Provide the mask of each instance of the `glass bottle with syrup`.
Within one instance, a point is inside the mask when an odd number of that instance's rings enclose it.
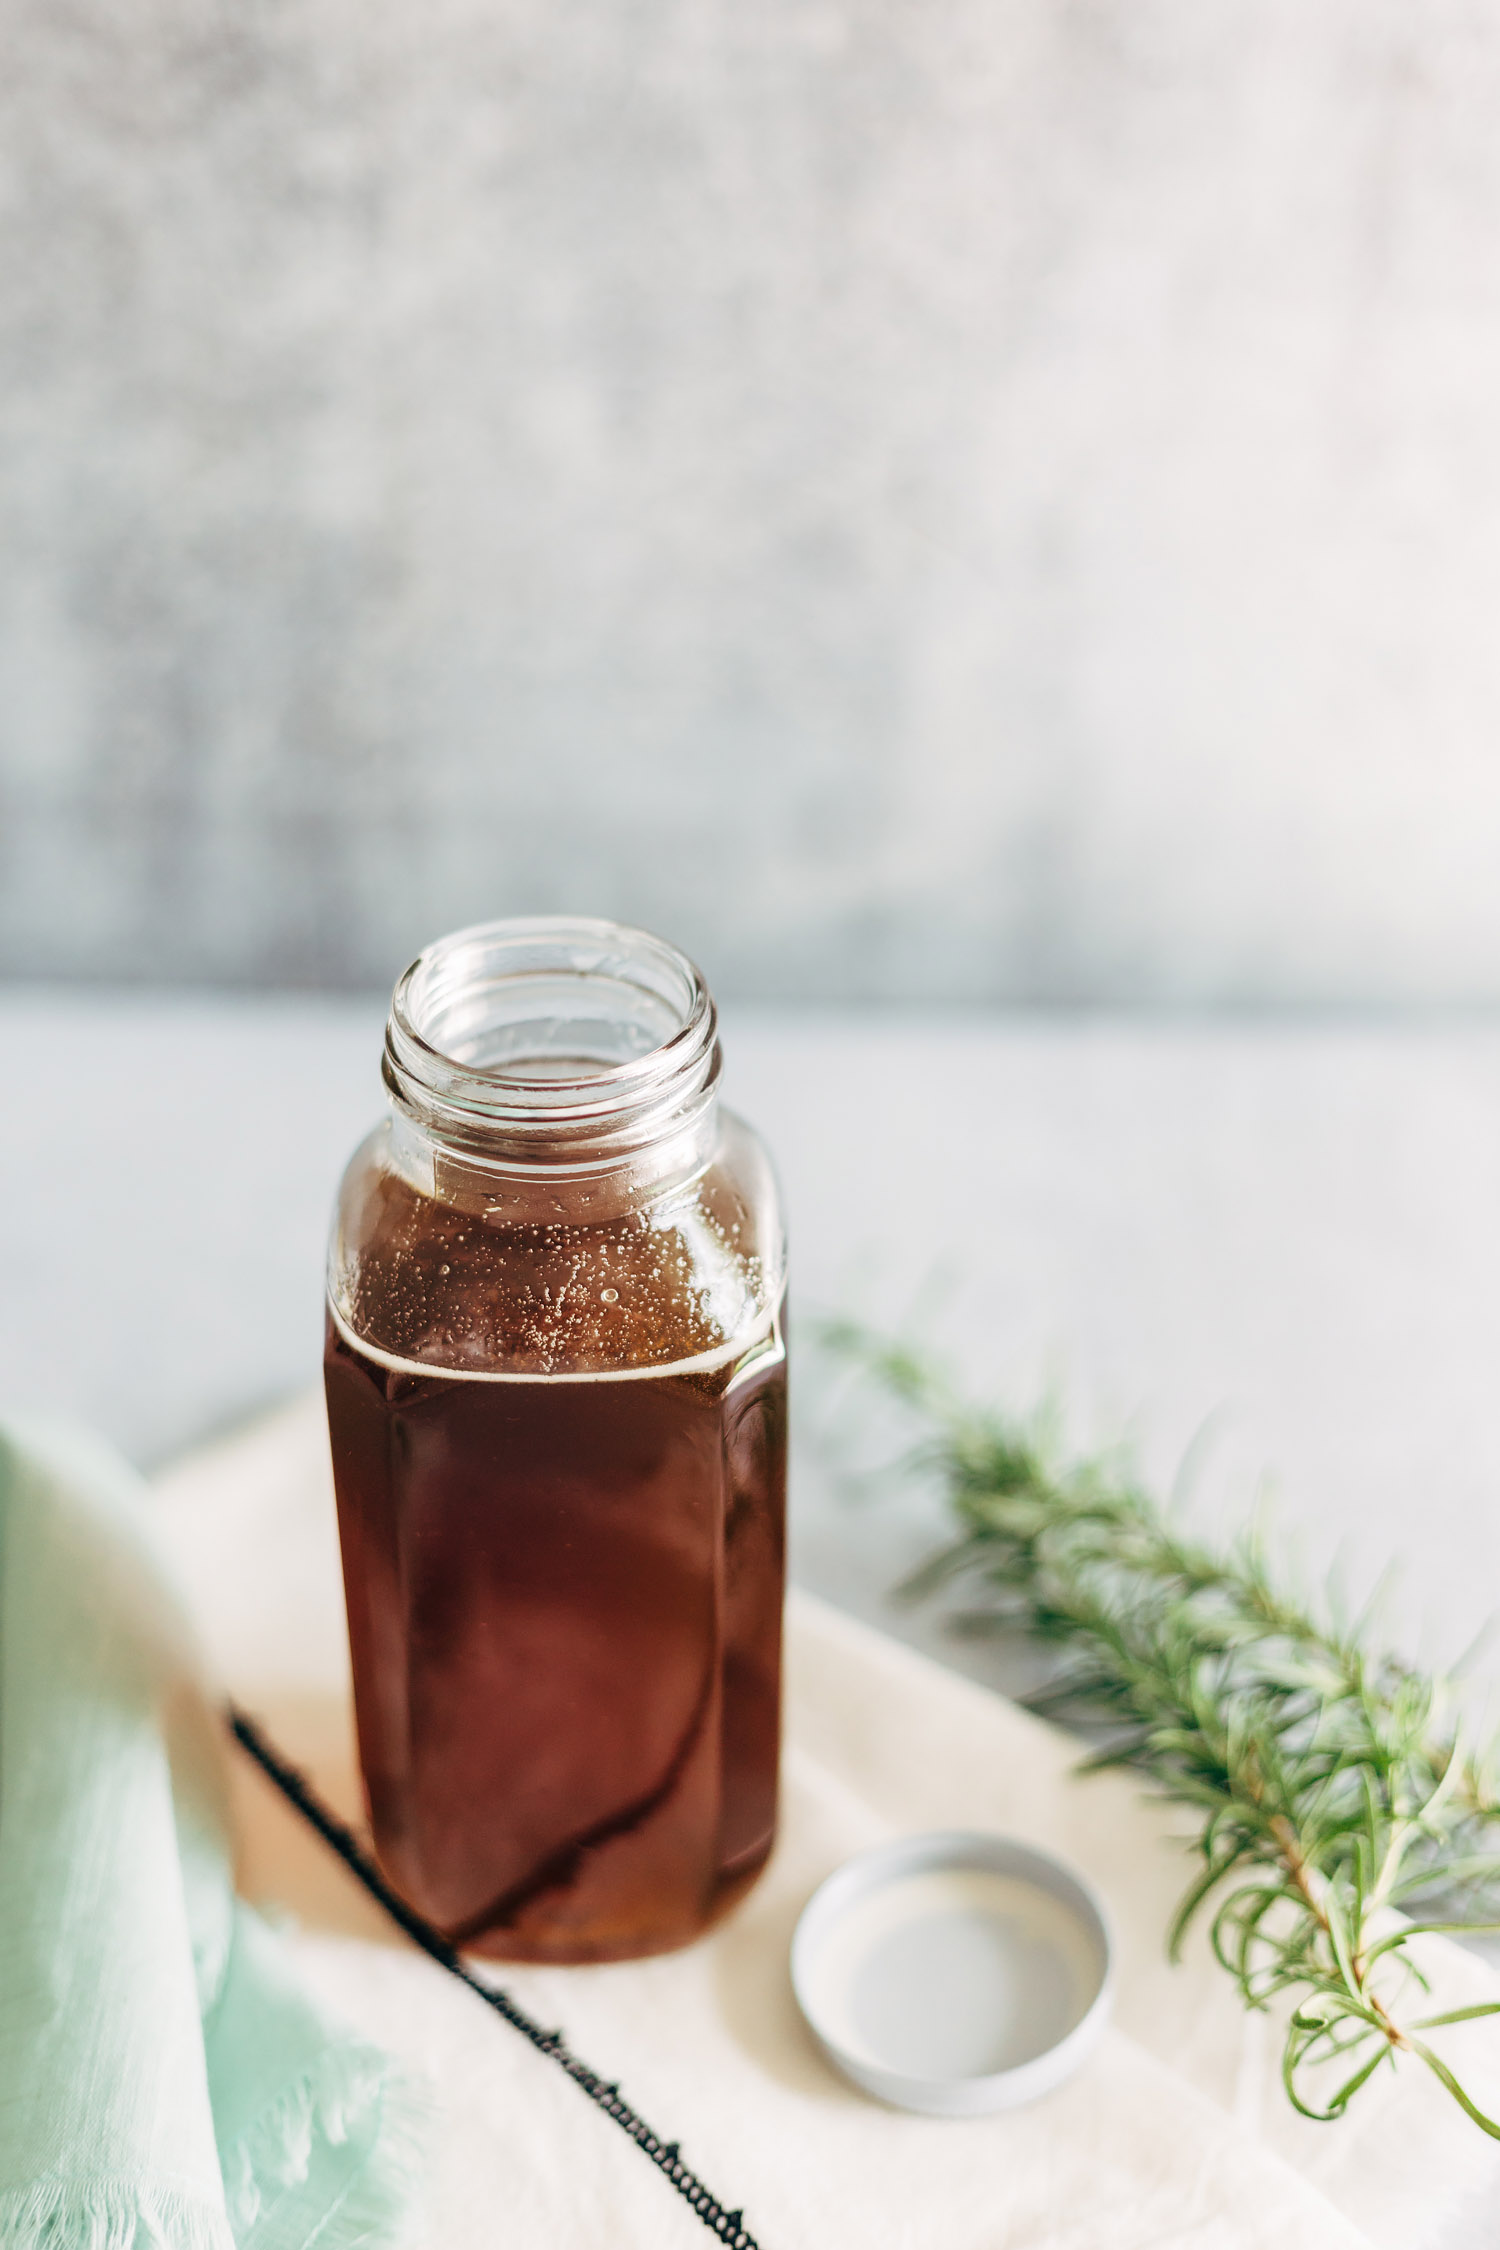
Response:
[[[501,1958],[566,1962],[632,1957],[687,1943],[743,1893],[766,1860],[775,1827],[785,1466],[784,1245],[774,1181],[758,1139],[717,1101],[720,1056],[713,1002],[692,963],[657,938],[598,920],[530,919],[491,923],[439,940],[405,972],[392,998],[383,1063],[391,1114],[354,1155],[338,1198],[330,1252],[325,1373],[362,1764],[378,1857],[404,1896],[459,1944]]]

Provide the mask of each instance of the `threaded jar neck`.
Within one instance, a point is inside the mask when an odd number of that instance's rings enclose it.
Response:
[[[535,916],[480,924],[440,939],[420,953],[395,986],[386,1031],[383,1077],[397,1110],[429,1140],[486,1169],[560,1179],[644,1164],[651,1174],[692,1170],[695,1152],[711,1144],[720,1061],[715,1007],[700,973],[682,952],[644,931],[596,919]]]

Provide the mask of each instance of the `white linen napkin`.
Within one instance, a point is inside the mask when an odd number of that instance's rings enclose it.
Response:
[[[1497,2170],[1494,2148],[1420,2070],[1381,2073],[1341,2124],[1317,2127],[1291,2112],[1279,2086],[1276,2026],[1246,2015],[1201,1941],[1177,1969],[1163,1959],[1163,1932],[1189,1870],[1170,1818],[1128,1775],[1078,1776],[1076,1745],[1053,1728],[808,1597],[791,1598],[782,1837],[765,1878],[723,1927],[681,1954],[643,1963],[573,1970],[508,1969],[500,1981],[626,2095],[771,2250],[1260,2250],[1357,2250],[1362,2243],[1411,2250],[1442,2243],[1456,2211]],[[1115,2025],[1079,2076],[1044,2100],[1015,2114],[957,2123],[881,2109],[842,2084],[818,2055],[795,2013],[786,1967],[793,1922],[814,1885],[848,1854],[881,1837],[940,1825],[995,1829],[1057,1849],[1094,1879],[1112,1912],[1120,1960]],[[434,2080],[442,2119],[431,2249],[695,2250],[711,2238],[638,2150],[563,2077],[438,1968],[410,1950],[248,1763],[238,1774],[242,1885],[297,1913],[301,1969],[329,2003]],[[332,1497],[320,1407],[312,1399],[174,1470],[158,1488],[158,1526],[221,1674],[350,1816],[359,1812]],[[1444,1941],[1429,1941],[1425,1961],[1445,2006],[1494,1995],[1495,1981],[1483,1965]],[[1475,2025],[1460,2057],[1481,2098],[1500,2099],[1495,2033]]]

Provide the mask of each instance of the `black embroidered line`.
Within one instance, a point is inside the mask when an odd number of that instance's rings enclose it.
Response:
[[[760,2250],[756,2239],[744,2225],[742,2211],[725,2209],[681,2158],[677,2142],[663,2142],[621,2095],[618,2085],[605,2082],[570,2051],[561,2032],[545,2030],[503,1990],[488,1985],[468,1969],[456,1947],[403,1900],[389,1884],[354,1832],[322,1801],[304,1775],[285,1758],[251,1718],[232,1703],[227,1708],[228,1723],[237,1740],[289,1802],[318,1833],[372,1897],[423,1951],[471,1990],[542,2053],[558,2063],[588,2097],[621,2127],[729,2250]]]

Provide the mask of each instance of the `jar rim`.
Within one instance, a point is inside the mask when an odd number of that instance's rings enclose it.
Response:
[[[387,1025],[383,1076],[396,1103],[434,1136],[496,1159],[511,1151],[529,1162],[580,1161],[591,1142],[599,1159],[614,1160],[686,1125],[711,1098],[719,1069],[716,1009],[702,975],[685,953],[649,932],[591,916],[508,917],[451,932],[424,948],[396,981]]]

